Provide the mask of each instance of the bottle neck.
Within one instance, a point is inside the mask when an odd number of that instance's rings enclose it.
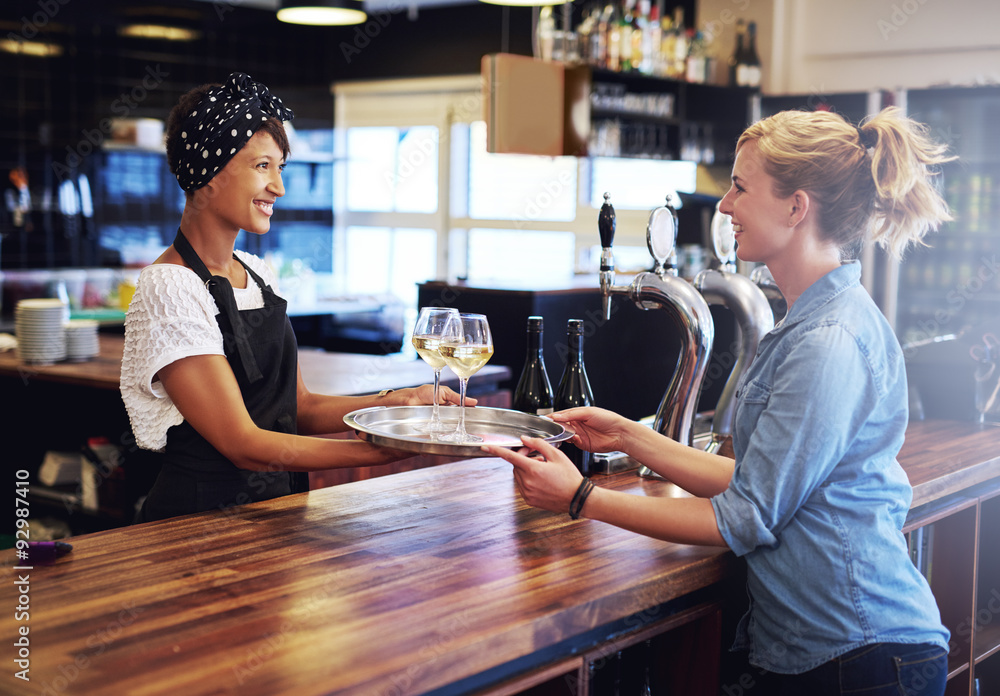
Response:
[[[527,333],[527,355],[529,359],[537,356],[541,353],[542,347],[542,331],[529,331]]]
[[[583,355],[583,336],[579,334],[569,333],[568,336],[568,359],[570,364],[575,364],[582,363]]]

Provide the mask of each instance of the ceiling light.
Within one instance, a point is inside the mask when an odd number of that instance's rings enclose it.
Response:
[[[14,39],[0,39],[0,51],[10,53],[38,57],[55,57],[63,54],[63,49],[61,45],[52,43]]]
[[[367,19],[367,15],[363,10],[360,3],[349,0],[284,0],[277,12],[277,18],[283,22],[298,24],[324,26],[341,26],[364,23]]]
[[[119,35],[128,37],[137,38],[155,39],[181,42],[192,41],[200,37],[200,33],[195,30],[172,26],[153,24],[130,24],[119,28]]]

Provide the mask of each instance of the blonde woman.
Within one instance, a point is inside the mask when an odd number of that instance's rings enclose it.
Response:
[[[487,447],[512,463],[519,490],[531,505],[598,520],[662,539],[684,543],[726,546],[747,561],[750,610],[740,623],[735,647],[749,650],[749,662],[762,670],[751,693],[768,695],[943,694],[949,638],[928,585],[910,561],[901,528],[913,494],[897,459],[907,423],[907,393],[903,354],[891,328],[861,284],[856,252],[869,239],[898,255],[950,216],[932,181],[935,166],[949,159],[921,126],[890,107],[857,128],[832,112],[782,112],[749,127],[739,139],[730,188],[719,209],[732,217],[740,260],[766,263],[788,304],[788,315],[760,342],[759,353],[739,387],[734,433],[735,460],[691,449],[615,414],[597,409],[573,409],[552,416],[576,432],[573,443],[591,451],[624,451],[694,495],[684,500],[633,496],[590,486],[560,452],[541,440],[524,441],[543,458]]]

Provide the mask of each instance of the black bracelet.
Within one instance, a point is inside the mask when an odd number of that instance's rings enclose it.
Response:
[[[594,487],[593,482],[588,478],[584,477],[573,498],[570,505],[569,512],[571,519],[576,520],[580,517],[583,507],[586,501]]]

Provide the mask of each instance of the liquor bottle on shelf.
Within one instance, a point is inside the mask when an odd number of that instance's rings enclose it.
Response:
[[[622,55],[622,29],[616,4],[610,4],[611,14],[608,24],[607,57],[607,69],[614,71],[621,71]]]
[[[749,22],[747,26],[746,43],[743,60],[737,66],[737,82],[739,86],[756,88],[760,86],[762,69],[756,45],[756,22]]]
[[[567,326],[567,337],[568,349],[567,362],[555,395],[555,409],[559,410],[593,405],[593,397],[583,358],[583,321],[578,319],[569,319]],[[592,453],[580,449],[569,443],[563,443],[561,448],[585,476],[590,475],[592,467]]]
[[[707,71],[708,61],[706,42],[702,33],[689,28],[688,33],[688,54],[686,58],[686,63],[685,78],[688,82],[695,83],[703,83],[707,81],[708,77]]]
[[[631,15],[631,68],[633,72],[642,72],[644,65],[644,49],[645,37],[648,33],[649,0],[634,0]]]
[[[595,33],[596,39],[592,39],[592,58],[594,67],[605,69],[609,68],[609,52],[610,38],[614,17],[614,8],[612,4],[608,3],[601,12],[597,24]]]
[[[658,73],[658,66],[660,62],[658,54],[660,50],[662,33],[660,19],[660,12],[657,6],[653,5],[650,9],[643,35],[643,57],[640,69],[644,74],[653,75]],[[644,6],[649,7],[649,0],[644,0]]]
[[[632,38],[633,30],[634,0],[623,0],[622,7],[622,12],[619,19],[620,41],[620,70],[623,72],[629,72],[634,69],[633,56],[633,42]]]
[[[544,61],[551,61],[553,57],[555,30],[556,29],[551,6],[546,6],[541,8],[538,20],[535,29],[535,45],[534,47],[535,57]]]
[[[660,46],[657,57],[657,63],[655,74],[660,77],[670,77],[673,66],[673,59],[676,41],[676,36],[671,17],[661,14],[661,23]]]
[[[746,26],[745,22],[742,18],[737,20],[736,25],[736,34],[734,50],[728,61],[729,73],[729,86],[739,86],[737,73],[738,67],[744,60],[746,33]]]
[[[684,8],[679,6],[674,8],[673,33],[674,31],[673,55],[670,57],[671,65],[669,77],[679,80],[684,80],[686,72],[686,65],[688,50],[688,36],[684,16]]]
[[[543,354],[543,318],[539,316],[530,316],[527,323],[527,351],[525,363],[512,399],[512,409],[536,415],[547,415],[553,412],[553,391],[546,371]]]

